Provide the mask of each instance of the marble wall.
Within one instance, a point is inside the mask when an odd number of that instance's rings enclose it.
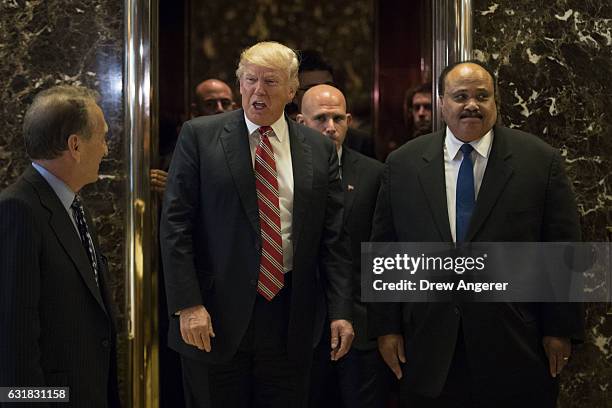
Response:
[[[502,121],[504,125],[518,128],[537,135],[562,151],[578,198],[584,241],[610,241],[612,235],[612,119],[610,115],[612,100],[612,5],[610,1],[588,0],[557,0],[548,2],[528,0],[474,0],[474,41],[475,57],[492,65],[498,77]],[[590,304],[587,309],[587,341],[576,350],[567,371],[563,374],[560,407],[612,407],[612,304]]]
[[[374,46],[373,22],[374,16],[372,0],[337,0],[333,1],[297,0],[288,2],[265,0],[244,0],[228,2],[199,0],[191,0],[190,25],[191,42],[190,49],[190,90],[201,80],[212,77],[217,77],[231,84],[236,84],[235,72],[241,51],[259,41],[270,40],[279,41],[294,49],[315,49],[323,53],[341,76],[340,80],[350,102],[369,105],[373,74]]]
[[[102,96],[100,104],[105,114],[109,129],[108,139],[109,155],[101,162],[99,182],[84,188],[83,195],[87,206],[94,216],[103,249],[110,262],[113,294],[118,305],[124,305],[123,275],[124,231],[125,149],[123,135],[123,2],[110,0],[0,0],[0,130],[0,190],[12,183],[29,163],[23,145],[21,130],[24,113],[36,92],[57,84],[83,85],[98,90]],[[120,335],[121,361],[125,361],[125,335]],[[120,331],[125,332],[125,316],[120,316]]]

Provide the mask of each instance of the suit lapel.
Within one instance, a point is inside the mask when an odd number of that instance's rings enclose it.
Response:
[[[348,148],[344,147],[342,154],[342,184],[344,195],[344,214],[343,219],[345,220],[348,218],[354,202],[355,196],[358,192],[359,182],[359,168],[357,164],[357,156],[353,154]]]
[[[50,214],[49,223],[57,238],[67,254],[71,259],[86,285],[102,309],[106,311],[99,289],[95,281],[94,273],[88,256],[81,242],[77,232],[68,214],[56,194],[43,177],[31,166],[25,173],[26,180],[31,183],[38,193],[42,205],[49,210]]]
[[[508,146],[506,138],[507,136],[502,128],[494,127],[494,135],[493,144],[479,193],[466,237],[466,241],[471,241],[482,226],[504,189],[513,172],[512,167],[505,161],[511,156],[511,152]]]
[[[422,188],[429,203],[428,207],[431,212],[442,241],[447,242],[452,242],[452,237],[450,231],[450,226],[448,218],[448,210],[447,205],[443,147],[445,131],[441,130],[436,133],[432,142],[423,154],[422,158],[426,163],[417,174]]]
[[[255,233],[256,237],[260,238],[259,215],[255,185],[255,177],[253,168],[249,143],[248,131],[243,116],[243,110],[241,109],[234,112],[235,116],[235,120],[228,122],[225,126],[222,134],[220,138],[231,174],[245,212]]]
[[[304,224],[306,211],[309,205],[309,199],[311,194],[313,179],[312,150],[310,146],[306,143],[304,135],[297,124],[291,120],[287,120],[289,127],[290,148],[292,161],[294,188],[292,226],[293,245],[294,253]]]

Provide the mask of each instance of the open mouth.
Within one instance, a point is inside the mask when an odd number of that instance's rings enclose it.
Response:
[[[252,105],[256,110],[262,110],[266,108],[266,104],[263,102],[255,101],[257,102],[253,102]]]

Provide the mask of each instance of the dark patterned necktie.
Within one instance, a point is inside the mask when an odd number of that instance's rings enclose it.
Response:
[[[81,241],[90,261],[94,274],[96,284],[98,284],[98,268],[95,251],[92,239],[87,225],[83,206],[79,197],[76,195],[71,207],[78,230]]]
[[[280,216],[279,191],[275,158],[269,137],[274,135],[272,128],[268,126],[258,128],[261,139],[256,151],[256,157],[254,170],[256,178],[256,193],[257,191],[262,247],[260,262],[260,268],[258,280],[258,292],[269,301],[284,287],[283,258]]]
[[[456,191],[456,243],[464,242],[467,232],[475,205],[475,193],[473,169],[473,164],[470,155],[474,148],[470,144],[466,143],[461,146],[461,150],[463,154],[463,158],[459,170]]]

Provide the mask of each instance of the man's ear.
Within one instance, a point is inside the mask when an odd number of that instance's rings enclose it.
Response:
[[[191,105],[191,114],[190,116],[192,119],[198,116],[199,112],[198,113],[198,108],[196,103],[192,102]]]
[[[303,114],[299,113],[298,115],[297,113],[296,119],[297,123],[305,125],[305,118]]]
[[[292,88],[289,88],[289,92],[288,99],[287,103],[289,103],[293,101],[296,96],[297,90]]]
[[[346,116],[347,126],[350,126],[352,122],[352,115],[349,113],[347,113]]]
[[[81,141],[78,135],[76,134],[72,134],[68,137],[67,142],[68,151],[70,155],[70,156],[78,162],[80,159],[81,151],[80,153],[81,145]]]

